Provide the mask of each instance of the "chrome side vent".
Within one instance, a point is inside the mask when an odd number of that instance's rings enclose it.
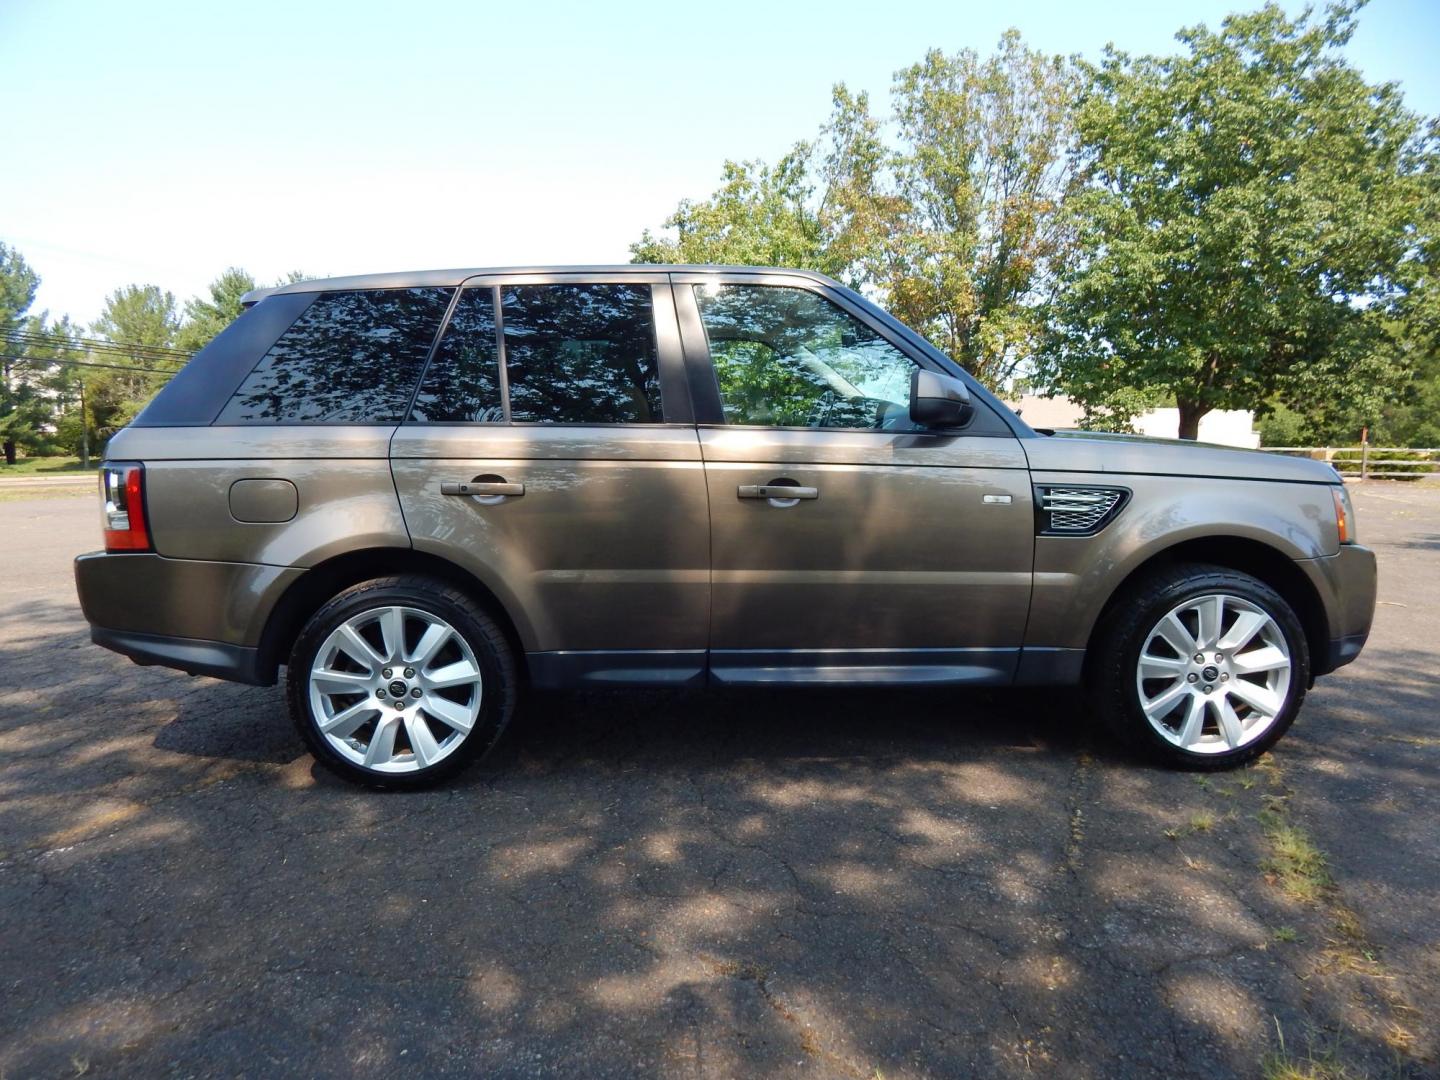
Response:
[[[1038,486],[1036,490],[1037,534],[1047,536],[1089,536],[1095,534],[1116,517],[1129,498],[1130,492],[1125,488],[1102,487],[1082,487]]]

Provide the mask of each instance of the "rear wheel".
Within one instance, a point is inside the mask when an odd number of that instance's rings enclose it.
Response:
[[[1261,755],[1285,733],[1300,708],[1309,679],[1309,651],[1299,620],[1282,597],[1258,579],[1227,568],[1192,564],[1172,568],[1146,580],[1112,609],[1096,640],[1091,669],[1091,699],[1102,720],[1123,739],[1173,766],[1203,770],[1236,767]]]
[[[287,686],[291,714],[303,738],[318,760],[348,780],[383,788],[416,788],[450,775],[491,748],[513,713],[516,690],[515,663],[508,643],[495,621],[462,592],[434,579],[407,576],[371,580],[346,589],[316,612],[299,635],[288,663]]]

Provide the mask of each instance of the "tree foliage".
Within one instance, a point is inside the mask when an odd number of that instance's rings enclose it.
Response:
[[[922,332],[990,387],[1002,386],[1030,358],[1043,327],[1042,305],[1049,283],[1070,258],[1072,239],[1061,207],[1074,186],[1072,102],[1077,88],[1072,64],[1025,47],[1016,31],[1005,33],[994,56],[983,58],[970,49],[949,56],[936,49],[896,75],[892,91],[896,145],[888,149],[865,96],[837,86],[828,131],[832,145],[825,163],[826,197],[822,216],[831,246],[845,262],[846,276],[878,290],[896,316]]]
[[[103,361],[117,368],[96,369],[87,380],[87,403],[97,436],[101,440],[108,438],[131,420],[168,379],[168,375],[157,373],[156,368],[165,367],[142,351],[143,347],[174,347],[180,323],[175,296],[155,285],[129,285],[116,290],[109,295],[101,315],[92,325],[91,331],[119,345],[135,347],[129,356],[107,353]]]
[[[676,230],[674,240],[652,234],[648,228],[630,249],[634,262],[782,266],[825,271],[830,268],[819,218],[811,199],[813,185],[808,171],[812,145],[800,142],[772,167],[758,161],[724,163],[722,185],[709,199],[701,201],[684,200],[665,222],[665,228]]]
[[[14,464],[18,447],[34,441],[45,421],[46,407],[39,387],[24,365],[25,347],[17,342],[15,334],[29,326],[28,314],[40,282],[39,277],[19,252],[0,243],[0,441],[7,464]]]
[[[630,250],[636,261],[756,264],[803,267],[827,272],[871,293],[992,387],[1004,383],[1027,358],[1037,333],[1045,285],[1069,249],[1065,220],[1058,212],[1072,181],[1070,104],[1076,87],[1070,64],[1027,49],[1012,30],[989,59],[967,50],[951,55],[932,50],[923,61],[896,74],[892,90],[894,138],[887,138],[887,119],[872,114],[868,97],[837,84],[832,95],[832,113],[817,143],[800,142],[772,168],[759,162],[726,163],[722,185],[707,201],[684,201],[665,224],[677,232],[674,241],[646,233]]]
[[[0,382],[0,439],[12,464],[17,453],[83,452],[102,447],[103,441],[133,418],[178,367],[183,353],[197,351],[242,312],[241,297],[256,286],[253,277],[241,268],[229,267],[210,284],[207,295],[186,301],[182,315],[172,294],[154,285],[127,285],[109,294],[102,314],[88,329],[119,349],[87,347],[81,330],[67,316],[57,320],[29,312],[41,279],[20,254],[0,243],[0,330],[4,336],[3,378]],[[293,271],[276,284],[292,283],[307,276]],[[173,357],[161,357],[148,350],[156,348],[178,350]]]
[[[242,313],[241,298],[256,287],[256,282],[248,272],[236,267],[230,267],[210,284],[208,298],[195,297],[185,302],[183,322],[175,333],[175,345],[188,352],[197,352]]]
[[[1184,54],[1137,58],[1111,49],[1093,70],[1077,114],[1090,182],[1071,204],[1084,256],[1060,275],[1041,372],[1091,409],[1105,411],[1138,386],[1162,390],[1180,406],[1180,436],[1194,438],[1200,418],[1212,409],[1249,408],[1274,399],[1304,408],[1377,410],[1406,360],[1386,332],[1420,278],[1425,188],[1435,149],[1392,85],[1370,85],[1337,54],[1354,31],[1356,6],[1332,7],[1320,21],[1308,11],[1292,21],[1273,3],[1254,13],[1230,16],[1216,32],[1201,26],[1180,32]]]

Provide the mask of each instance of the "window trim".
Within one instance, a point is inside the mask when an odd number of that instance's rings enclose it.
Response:
[[[674,289],[665,273],[639,272],[633,274],[553,273],[481,274],[461,281],[427,357],[409,409],[400,423],[405,425],[492,428],[497,426],[558,428],[563,427],[626,428],[695,427],[695,413],[688,380],[682,334],[678,326]],[[604,285],[649,286],[652,324],[654,333],[661,404],[662,421],[625,422],[571,421],[514,421],[511,409],[501,288],[505,286],[545,286]],[[461,295],[469,289],[490,289],[495,313],[497,380],[504,420],[498,422],[417,420],[413,410],[426,376],[444,338]]]

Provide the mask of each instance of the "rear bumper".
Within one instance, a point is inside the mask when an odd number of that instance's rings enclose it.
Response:
[[[78,556],[74,565],[78,597],[95,643],[134,659],[137,663],[170,666],[184,671],[250,683],[269,684],[274,682],[273,664],[263,665],[259,646],[266,620],[286,588],[304,572],[299,569],[253,564],[173,559],[150,553],[94,553]]]
[[[250,648],[218,642],[117,631],[91,626],[91,640],[96,644],[126,656],[141,666],[164,666],[178,669],[193,675],[202,675],[256,685],[271,685],[276,681],[274,668],[263,672],[258,648]]]
[[[1374,553],[1370,549],[1346,543],[1335,556],[1299,561],[1298,565],[1304,570],[1320,597],[1325,613],[1328,630],[1328,646],[1312,658],[1313,674],[1323,675],[1351,662],[1359,656],[1368,637],[1374,614],[1377,590],[1377,573]]]

